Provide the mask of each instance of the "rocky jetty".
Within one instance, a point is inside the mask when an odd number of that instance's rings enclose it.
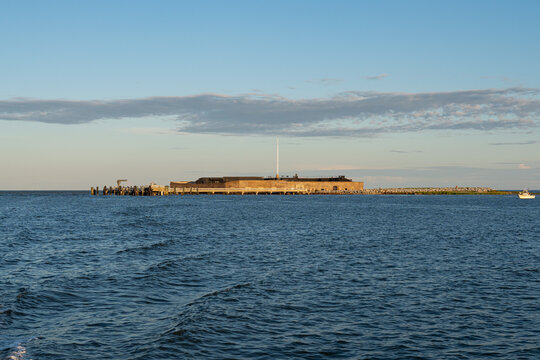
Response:
[[[388,194],[405,194],[409,195],[420,194],[484,194],[497,192],[491,188],[487,187],[423,187],[421,188],[389,188],[367,189],[363,189],[363,194],[371,195]]]

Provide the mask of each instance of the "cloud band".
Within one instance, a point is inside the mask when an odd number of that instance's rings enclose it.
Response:
[[[334,97],[296,100],[272,95],[251,94],[235,96],[208,94],[180,97],[156,97],[137,99],[101,101],[84,101],[17,99],[0,101],[0,120],[11,121],[31,121],[60,124],[81,124],[103,119],[148,118],[159,116],[172,116],[179,120],[178,131],[190,133],[238,134],[305,136],[371,136],[382,133],[411,132],[430,130],[478,130],[483,131],[514,128],[530,128],[538,125],[540,110],[539,89],[509,88],[446,92],[422,93],[402,93],[346,92]]]

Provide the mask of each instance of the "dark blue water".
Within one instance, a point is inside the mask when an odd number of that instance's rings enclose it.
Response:
[[[454,359],[502,358],[513,359],[540,359],[540,200],[520,200],[515,196],[228,196],[92,197],[84,193],[1,193],[0,197],[0,358],[44,360],[48,359],[307,358],[403,359],[407,358]]]

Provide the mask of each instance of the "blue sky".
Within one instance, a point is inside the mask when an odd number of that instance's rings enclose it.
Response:
[[[0,160],[0,189],[80,189],[114,183],[116,178],[128,178],[132,184],[160,183],[209,175],[273,175],[275,138],[280,136],[282,157],[280,164],[282,174],[325,175],[343,174],[366,182],[366,187],[407,186],[485,185],[500,188],[540,188],[540,73],[537,65],[540,61],[540,3],[533,1],[266,1],[157,1],[80,1],[0,1]]]

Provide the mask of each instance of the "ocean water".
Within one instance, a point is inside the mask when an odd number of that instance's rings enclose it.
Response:
[[[391,359],[423,358],[428,359],[540,359],[540,200],[520,200],[515,196],[232,196],[90,197],[87,192],[0,192],[0,359],[176,359],[181,358],[230,359],[319,359],[326,358]]]

